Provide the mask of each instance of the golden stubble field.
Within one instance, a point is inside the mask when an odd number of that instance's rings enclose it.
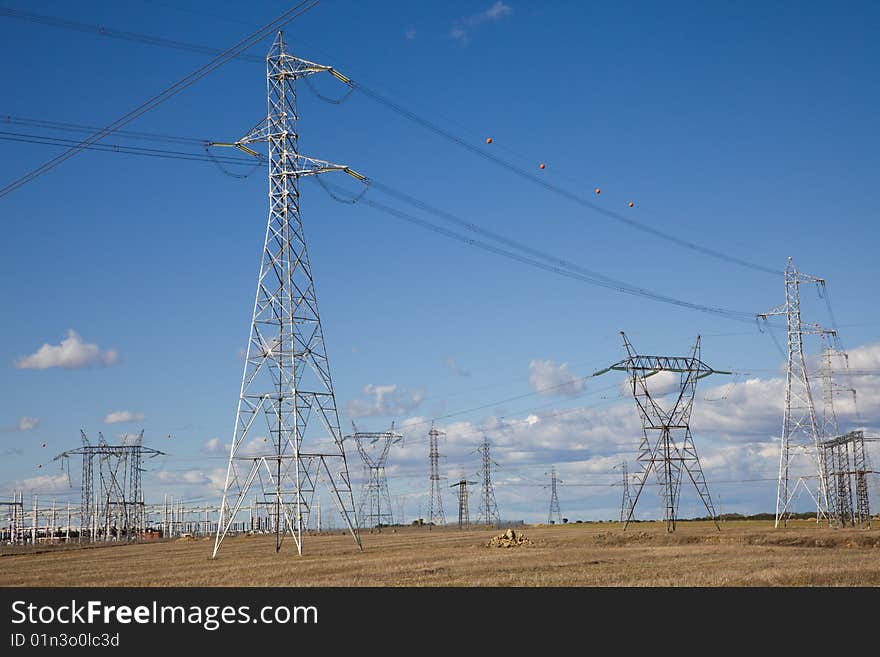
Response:
[[[617,523],[588,523],[559,526],[525,526],[521,530],[532,544],[508,549],[485,546],[500,530],[410,527],[363,534],[364,552],[358,552],[350,535],[339,533],[306,536],[303,557],[298,557],[291,538],[276,555],[271,536],[241,536],[226,539],[216,560],[210,560],[212,542],[207,539],[183,539],[154,543],[0,556],[0,586],[261,586],[378,587],[446,586],[469,587],[525,586],[530,587],[587,586],[880,586],[880,530],[836,530],[807,521],[796,521],[786,529],[773,529],[771,522],[740,521],[723,524],[721,533],[705,522],[682,522],[675,534],[667,534],[662,523],[637,523],[624,531]]]

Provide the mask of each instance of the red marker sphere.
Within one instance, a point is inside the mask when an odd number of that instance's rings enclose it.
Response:
[[[627,206],[631,208],[634,207],[634,203],[633,202],[629,202]]]
[[[601,194],[601,190],[600,188],[596,188],[594,193],[598,195]]]
[[[486,141],[487,144],[491,144],[493,140],[491,137],[489,138],[487,138]]]
[[[542,162],[539,166],[539,168],[543,170],[544,168],[545,170],[545,164],[543,163]]]

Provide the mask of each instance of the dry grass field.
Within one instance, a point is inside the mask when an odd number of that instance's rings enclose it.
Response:
[[[58,550],[0,556],[0,586],[263,586],[378,587],[446,586],[467,587],[526,586],[880,586],[880,530],[833,530],[810,521],[796,521],[786,529],[774,530],[770,521],[739,521],[725,523],[720,534],[707,522],[682,522],[675,534],[667,534],[661,522],[632,524],[624,534],[617,523],[588,523],[557,526],[524,526],[521,531],[532,543],[512,548],[486,547],[490,539],[501,532],[493,529],[420,528],[410,527],[363,535],[364,551],[358,553],[350,536],[338,533],[307,536],[303,556],[298,558],[291,538],[276,555],[271,536],[244,536],[228,538],[215,561],[210,559],[210,539],[181,539],[165,542],[84,549]]]

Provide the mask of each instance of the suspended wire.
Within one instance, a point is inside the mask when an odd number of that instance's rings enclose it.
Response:
[[[309,78],[309,76],[304,76],[302,79],[315,96],[321,100],[330,104],[337,105],[341,105],[344,101],[348,99],[355,90],[353,86],[347,85],[348,89],[342,96],[335,98],[328,97],[319,92]]]
[[[204,146],[204,150],[210,161],[214,163],[221,172],[230,177],[238,179],[245,179],[260,169],[261,169],[265,162],[262,157],[255,163],[253,165],[250,170],[245,173],[236,173],[226,168],[218,157],[212,152],[210,143],[206,143]]]
[[[420,126],[486,160],[505,169],[558,195],[630,227],[685,248],[734,264],[757,271],[774,275],[782,275],[782,271],[747,261],[724,252],[706,247],[644,224],[622,214],[603,207],[579,194],[552,183],[524,169],[481,148],[407,109],[397,103],[360,83],[352,80],[351,85],[368,97]]]
[[[229,165],[253,165],[253,159],[233,156],[209,156],[193,153],[163,149],[157,149],[100,143],[94,143],[82,148],[86,150],[180,160],[186,160],[202,162],[218,162]],[[80,143],[73,140],[45,136],[6,132],[0,131],[0,140],[61,147],[67,147]]]
[[[318,4],[321,0],[305,0],[295,6],[214,58],[209,62],[176,82],[103,128],[42,165],[20,177],[0,189],[1,198],[50,170],[84,150],[90,145],[96,143],[184,90],[226,63],[237,55],[242,53],[270,33],[295,19]]]
[[[445,236],[513,260],[559,275],[620,292],[723,317],[731,320],[749,323],[753,322],[753,314],[690,302],[637,287],[578,266],[571,265],[572,270],[560,264],[551,264],[488,243],[484,241],[467,237],[398,209],[364,197],[361,202],[377,210]],[[475,232],[498,239],[523,251],[538,254],[538,251],[505,238],[500,238],[491,233],[462,220],[457,220]],[[566,262],[542,253],[541,258],[559,263]],[[341,187],[328,183],[322,183],[333,190],[342,191]],[[374,181],[374,187],[378,187]]]
[[[73,123],[52,121],[7,115],[0,117],[0,122],[12,125],[17,125],[69,132],[93,133],[101,129],[97,127]],[[120,137],[126,137],[139,140],[202,146],[213,141],[209,139],[177,136],[151,132],[118,130],[113,133]]]
[[[733,264],[772,275],[781,275],[781,271],[760,265],[732,255],[726,252],[701,245],[637,221],[630,217],[603,207],[580,194],[554,184],[517,165],[474,145],[470,141],[458,136],[361,83],[349,80],[349,91],[342,98],[332,99],[320,94],[306,78],[306,82],[320,99],[339,105],[355,89],[367,97],[418,125],[484,159],[544,188],[549,191],[627,226],[693,251]],[[205,46],[128,32],[10,9],[0,9],[0,16],[36,23],[169,48],[220,56],[224,55],[225,61],[234,58],[263,63],[265,59],[243,53],[241,48],[232,53]],[[9,192],[0,189],[0,197]],[[306,7],[303,12],[312,7]]]

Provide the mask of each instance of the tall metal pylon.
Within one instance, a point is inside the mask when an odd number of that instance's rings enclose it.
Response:
[[[661,488],[667,531],[674,531],[678,513],[682,476],[687,473],[716,528],[720,529],[715,511],[689,426],[689,420],[693,407],[697,380],[713,374],[731,374],[713,369],[701,361],[701,341],[698,335],[689,356],[653,356],[639,355],[621,330],[624,347],[629,357],[597,373],[599,375],[611,370],[628,372],[633,396],[642,419],[643,433],[638,458],[643,470],[634,477],[634,493],[624,526],[624,530],[633,518],[635,507],[651,472],[655,472]],[[661,372],[678,374],[678,391],[671,404],[664,408],[650,391],[647,379]],[[648,432],[657,432],[655,440]]]
[[[622,473],[622,493],[620,515],[620,522],[625,522],[632,507],[632,501],[630,489],[630,484],[628,471],[628,467],[626,461],[622,461],[619,465],[614,467],[614,469],[620,468]]]
[[[562,519],[557,491],[557,484],[562,482],[562,480],[558,479],[555,466],[552,466],[550,473],[544,473],[549,475],[551,480],[550,486],[551,494],[548,517],[548,524],[562,524]]]
[[[801,319],[799,288],[802,283],[824,286],[825,280],[799,272],[790,256],[785,271],[785,302],[772,310],[756,316],[765,320],[770,316],[782,315],[786,316],[788,345],[783,424],[780,439],[780,455],[774,526],[785,525],[791,508],[794,491],[789,484],[794,463],[800,457],[806,457],[818,483],[816,498],[818,516],[826,516],[829,506],[827,477],[819,444],[822,436],[815,409],[803,346],[804,336],[810,334],[833,334],[834,332],[816,325],[804,326]]]
[[[497,505],[494,492],[494,488],[491,476],[491,466],[494,462],[490,456],[490,443],[484,435],[483,441],[477,450],[481,457],[481,494],[478,520],[480,524],[500,526],[500,516]]]
[[[347,462],[300,210],[299,178],[339,170],[363,180],[351,168],[299,155],[295,81],[320,72],[328,72],[342,79],[332,68],[294,57],[286,52],[283,34],[279,32],[267,56],[268,116],[240,140],[230,145],[257,157],[249,145],[260,141],[268,144],[269,214],[232,443],[212,558],[216,556],[223,539],[230,530],[252,486],[258,482],[261,490],[259,504],[269,510],[277,553],[287,532],[293,536],[298,554],[302,554],[303,531],[319,479],[324,482],[358,548],[362,550]]]
[[[428,433],[429,437],[430,487],[428,515],[427,519],[429,528],[433,525],[445,525],[446,521],[443,507],[440,483],[441,477],[439,473],[439,458],[440,458],[438,441],[440,436],[446,435],[434,427],[432,422],[432,427]]]
[[[358,511],[359,528],[380,528],[394,523],[391,500],[385,467],[391,446],[402,442],[404,436],[394,431],[393,422],[390,430],[381,432],[363,432],[354,427],[354,433],[345,438],[353,438],[363,462],[366,476],[362,490],[360,505]]]
[[[468,485],[474,485],[476,482],[466,480],[463,471],[461,478],[457,483],[450,486],[450,488],[458,487],[458,529],[463,529],[470,526],[469,513],[469,500]]]

